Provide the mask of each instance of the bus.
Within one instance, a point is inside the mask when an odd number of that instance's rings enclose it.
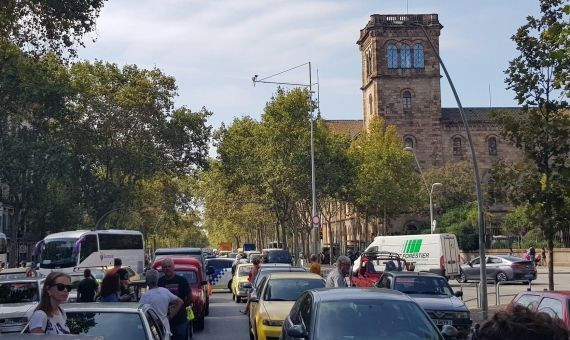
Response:
[[[6,268],[8,267],[7,258],[7,238],[5,234],[4,233],[0,233],[0,264],[4,264]]]
[[[54,270],[70,273],[83,268],[113,266],[114,258],[120,258],[124,266],[128,266],[138,273],[142,273],[144,268],[144,242],[142,232],[130,230],[99,230],[95,231],[83,230],[77,230],[50,234],[36,244],[35,249],[35,254],[38,258],[40,274],[46,275]]]

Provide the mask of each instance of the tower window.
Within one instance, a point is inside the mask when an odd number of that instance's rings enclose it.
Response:
[[[403,107],[404,111],[410,111],[412,107],[412,97],[410,91],[405,91],[403,94]]]
[[[423,47],[420,43],[416,43],[414,46],[413,53],[413,57],[414,67],[417,68],[424,68],[424,52]]]
[[[414,147],[414,139],[411,137],[409,136],[404,139],[404,143],[405,147],[409,147],[413,149]]]
[[[389,44],[387,48],[387,61],[388,67],[389,69],[393,69],[398,68],[398,52],[397,47],[393,44]]]
[[[366,55],[366,72],[369,77],[371,74],[371,57],[370,52],[367,52]]]
[[[461,137],[454,137],[453,140],[453,155],[456,156],[461,156],[462,154],[462,141]]]
[[[497,154],[497,141],[495,137],[490,137],[488,140],[488,149],[489,155],[496,156]]]
[[[400,51],[400,57],[401,68],[411,68],[412,64],[411,59],[411,50],[410,46],[406,44],[402,44]]]
[[[373,101],[372,94],[370,94],[369,97],[369,113],[372,117],[373,113]]]

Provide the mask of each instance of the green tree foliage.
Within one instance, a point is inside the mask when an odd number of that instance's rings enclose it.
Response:
[[[450,233],[457,235],[460,250],[461,249],[466,251],[479,249],[478,238],[478,209],[476,200],[447,209],[442,215],[439,221],[438,228],[441,232]],[[486,223],[490,223],[492,216],[488,211],[485,216]]]
[[[463,161],[448,163],[440,167],[428,169],[424,174],[428,184],[439,182],[443,185],[435,189],[433,195],[433,199],[436,206],[443,210],[459,206],[476,199],[475,194],[472,167],[470,162]],[[427,193],[423,186],[421,192],[424,197],[423,202],[428,202]]]
[[[37,54],[43,54],[48,51],[54,51],[58,54],[67,51],[73,55],[77,54],[72,45],[77,44],[82,45],[81,38],[86,34],[95,31],[95,21],[106,0],[66,0],[62,1],[54,0],[1,0],[0,5],[0,36],[10,41],[23,50]]]
[[[376,216],[384,216],[391,217],[410,210],[417,206],[420,189],[420,178],[414,166],[413,155],[403,149],[403,144],[396,131],[394,126],[386,126],[384,121],[376,116],[371,122],[368,130],[363,132],[353,143],[350,148],[349,153],[355,171],[353,195],[355,204],[366,212]]]
[[[570,117],[567,100],[569,93],[568,83],[570,66],[569,49],[569,36],[562,33],[568,31],[569,22],[568,5],[562,0],[540,0],[541,18],[528,17],[526,24],[519,28],[512,38],[520,54],[510,62],[510,66],[506,71],[508,88],[515,92],[515,98],[524,107],[518,116],[500,111],[494,114],[497,121],[502,127],[504,136],[522,150],[531,163],[531,168],[523,175],[528,177],[522,191],[515,196],[517,201],[528,204],[528,214],[535,224],[541,228],[548,242],[549,251],[552,252],[555,232],[568,229],[568,194],[567,177],[570,172],[568,158],[570,151]],[[549,261],[549,288],[554,290],[553,273],[553,261]]]

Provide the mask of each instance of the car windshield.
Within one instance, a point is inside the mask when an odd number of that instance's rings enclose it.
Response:
[[[66,312],[68,326],[71,334],[80,335],[99,336],[105,339],[147,339],[142,320],[138,313],[102,312]]]
[[[319,304],[316,326],[315,339],[325,339],[338,340],[345,339],[358,340],[363,339],[420,340],[442,340],[441,336],[416,303],[406,301],[374,300],[361,300],[351,301],[343,300],[337,301],[323,302]]]
[[[324,280],[320,279],[273,279],[269,280],[264,291],[264,301],[295,301],[303,293],[308,290],[319,288],[323,288],[325,284]]]
[[[0,304],[6,304],[28,302],[34,302],[39,300],[38,287],[37,282],[6,282],[4,283],[0,283]]]
[[[50,268],[48,269],[60,268],[73,267],[77,265],[77,254],[75,251],[75,244],[78,239],[55,239],[53,240],[46,240],[41,249],[41,257],[40,268]]]
[[[253,269],[253,265],[248,265],[244,266],[240,266],[238,272],[238,276],[242,277],[243,276],[248,276],[252,269]]]
[[[189,270],[176,270],[175,273],[183,277],[187,280],[189,284],[194,284],[198,283],[198,279],[196,273],[196,272]]]
[[[439,277],[419,276],[405,276],[403,277],[396,277],[395,280],[394,289],[395,289],[407,294],[419,294],[442,295],[450,296],[454,294],[444,278]]]

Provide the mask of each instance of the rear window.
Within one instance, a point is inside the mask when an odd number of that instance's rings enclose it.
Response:
[[[233,261],[228,260],[214,259],[209,259],[207,260],[207,264],[208,266],[212,266],[215,268],[231,268],[233,264]]]
[[[39,297],[37,283],[33,282],[12,282],[10,283],[0,283],[0,304],[6,304],[28,302],[38,301]]]
[[[238,276],[248,276],[251,271],[253,267],[254,266],[241,266],[239,267]]]
[[[71,334],[80,335],[98,336],[107,339],[147,339],[140,315],[136,313],[102,312],[66,312],[68,326]]]
[[[291,263],[291,256],[289,252],[285,250],[279,251],[271,251],[267,252],[267,258],[269,263]]]
[[[438,277],[418,276],[402,277],[396,277],[394,287],[397,290],[407,294],[416,294],[439,295],[444,295],[451,296],[453,293],[451,289],[445,280],[445,279]]]

